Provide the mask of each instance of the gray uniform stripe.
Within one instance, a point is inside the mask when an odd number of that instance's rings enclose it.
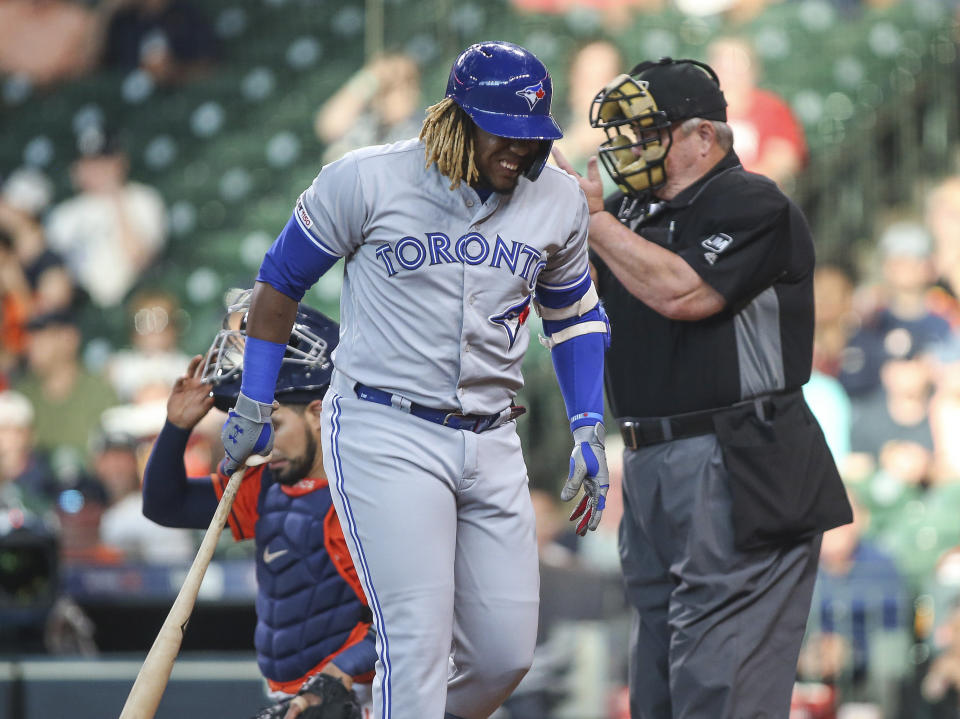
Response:
[[[735,328],[742,400],[766,393],[785,389],[785,376],[781,340],[779,299],[774,288],[770,287],[765,290],[735,317],[734,324]]]

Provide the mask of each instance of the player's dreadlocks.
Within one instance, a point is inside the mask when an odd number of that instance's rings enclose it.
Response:
[[[429,107],[419,137],[426,147],[426,167],[435,162],[440,172],[451,179],[450,190],[456,189],[463,179],[470,183],[480,178],[474,159],[474,143],[472,129],[472,121],[453,99],[447,98]]]

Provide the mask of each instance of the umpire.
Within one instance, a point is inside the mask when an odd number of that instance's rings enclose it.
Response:
[[[628,596],[636,611],[630,661],[630,702],[632,719],[786,718],[815,578],[822,531],[852,520],[838,473],[819,427],[800,394],[812,364],[814,246],[802,212],[767,178],[744,171],[733,148],[725,101],[713,69],[697,61],[664,59],[641,64],[612,81],[595,97],[590,123],[607,131],[598,155],[620,189],[604,203],[596,157],[589,162],[587,177],[579,179],[591,209],[590,242],[597,286],[612,325],[612,343],[606,356],[607,393],[624,439],[624,510],[619,543]],[[565,159],[555,152],[558,165],[573,173]]]

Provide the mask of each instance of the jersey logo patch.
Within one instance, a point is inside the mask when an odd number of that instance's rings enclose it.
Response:
[[[304,227],[309,229],[312,223],[309,216],[306,211],[301,198],[297,200],[296,207],[296,211],[298,216]]]
[[[528,295],[524,300],[512,306],[502,313],[488,317],[489,321],[502,327],[507,334],[508,340],[508,349],[512,348],[519,334],[520,329],[526,321],[529,315],[530,309],[531,296]]]
[[[718,259],[718,255],[724,251],[733,241],[730,236],[722,233],[717,233],[703,240],[701,244],[708,251],[704,254],[704,258],[712,267]]]
[[[541,80],[540,82],[534,85],[528,86],[516,92],[517,95],[527,100],[531,111],[539,101],[544,98],[546,94]]]

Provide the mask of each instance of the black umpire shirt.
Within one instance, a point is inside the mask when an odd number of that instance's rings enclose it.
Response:
[[[598,290],[612,325],[612,340],[606,356],[607,392],[615,417],[656,417],[725,406],[762,394],[799,389],[809,378],[812,364],[814,247],[809,229],[799,209],[768,178],[745,171],[732,149],[709,173],[671,200],[639,208],[625,224],[644,238],[680,255],[706,282],[723,296],[727,305],[720,313],[699,321],[676,321],[661,315],[630,294],[597,255],[591,257],[598,274]],[[616,215],[624,197],[617,192],[606,200],[606,209]]]

